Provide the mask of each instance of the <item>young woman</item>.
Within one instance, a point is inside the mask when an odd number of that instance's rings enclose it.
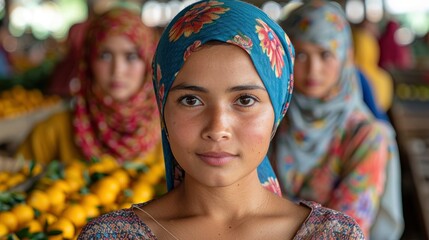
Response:
[[[314,202],[303,202],[296,204],[282,197],[266,155],[272,137],[289,104],[292,88],[293,48],[283,30],[263,12],[252,5],[238,1],[209,1],[196,2],[181,11],[166,28],[158,45],[153,64],[153,78],[162,120],[163,145],[169,192],[160,198],[99,217],[83,228],[79,239],[115,238],[164,239],[305,239],[314,238],[363,239],[362,232],[354,220],[344,214],[322,207]]]
[[[81,64],[78,86],[73,110],[57,114],[38,124],[27,139],[19,149],[17,154],[27,159],[33,159],[45,163],[57,158],[65,163],[77,159],[90,159],[104,154],[108,154],[116,158],[119,162],[128,161],[141,157],[162,158],[161,139],[159,132],[159,115],[156,105],[156,99],[153,93],[150,64],[155,50],[156,43],[154,32],[143,24],[139,15],[130,10],[123,8],[115,8],[94,19],[91,23],[87,32]]]
[[[356,70],[352,63],[352,46],[350,28],[339,6],[322,0],[313,0],[294,10],[281,25],[291,37],[296,51],[296,58],[294,70],[296,92],[293,97],[287,119],[281,127],[272,146],[273,155],[271,158],[282,187],[289,198],[316,201],[329,208],[341,211],[354,218],[360,225],[366,236],[376,239],[394,239],[400,237],[403,228],[400,174],[399,163],[393,129],[384,122],[377,121],[370,113],[363,101],[356,80]]]

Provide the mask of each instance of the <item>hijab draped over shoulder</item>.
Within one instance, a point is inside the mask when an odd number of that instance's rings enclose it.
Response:
[[[271,149],[275,158],[275,166],[281,185],[287,196],[293,199],[303,199],[317,201],[327,207],[342,211],[356,219],[364,231],[366,236],[376,239],[394,239],[401,234],[403,227],[400,187],[400,170],[394,131],[390,125],[375,120],[363,101],[352,59],[352,42],[351,31],[340,5],[322,0],[312,0],[293,10],[281,24],[292,40],[316,44],[333,52],[341,62],[340,72],[338,81],[325,98],[319,99],[310,98],[297,91],[294,94],[285,124],[281,126]]]
[[[159,116],[156,105],[156,99],[153,93],[153,89],[150,79],[151,74],[150,67],[151,60],[156,46],[155,36],[154,32],[143,24],[139,15],[130,10],[123,8],[115,8],[94,19],[87,31],[79,74],[80,88],[76,94],[76,104],[73,124],[75,135],[75,141],[86,159],[108,154],[116,158],[119,162],[128,161],[143,156],[149,151],[153,149],[160,140],[159,127]],[[146,66],[146,71],[141,89],[127,101],[118,102],[93,87],[94,80],[90,63],[100,54],[102,42],[111,36],[125,36],[136,46],[138,53]]]
[[[172,20],[165,30],[160,40],[153,62],[153,82],[158,100],[159,111],[163,120],[163,111],[168,93],[178,73],[191,53],[200,46],[208,42],[213,41],[236,45],[248,53],[263,83],[269,94],[275,115],[275,122],[273,122],[273,134],[288,108],[293,86],[293,60],[294,50],[287,36],[280,26],[259,9],[247,3],[227,0],[200,1],[189,6]],[[183,180],[184,174],[174,157],[171,151],[168,140],[168,131],[162,123],[162,136],[168,189],[171,190]],[[268,159],[266,156],[258,168],[258,174],[261,184],[277,194],[281,195],[278,183]]]

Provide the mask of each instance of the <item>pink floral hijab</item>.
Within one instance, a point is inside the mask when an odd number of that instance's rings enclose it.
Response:
[[[87,160],[104,154],[108,154],[116,158],[120,163],[131,160],[144,155],[153,148],[160,141],[159,126],[159,117],[152,85],[150,79],[151,73],[150,64],[156,44],[154,32],[143,24],[140,17],[132,11],[122,8],[115,8],[94,19],[89,28],[87,34],[79,73],[80,87],[76,94],[76,103],[73,122],[75,142]],[[147,72],[141,90],[125,102],[117,102],[106,96],[101,92],[92,87],[93,79],[90,63],[98,54],[101,43],[109,37],[116,35],[124,35],[137,46],[140,56],[146,65]]]

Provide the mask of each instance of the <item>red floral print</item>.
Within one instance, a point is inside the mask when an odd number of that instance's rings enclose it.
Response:
[[[187,37],[194,33],[198,33],[202,28],[204,24],[208,24],[213,22],[213,20],[218,19],[220,14],[223,14],[230,9],[219,6],[224,3],[216,1],[211,1],[198,4],[193,7],[172,26],[169,33],[169,40],[173,42],[177,40],[183,35]]]
[[[197,40],[198,41],[195,41],[192,45],[187,48],[184,54],[183,59],[185,62],[187,59],[191,54],[193,52],[199,47],[201,46],[201,41]]]
[[[275,72],[275,77],[280,78],[282,74],[282,70],[285,65],[283,57],[285,56],[285,52],[281,43],[279,39],[275,33],[266,23],[259,19],[255,20],[259,23],[256,26],[256,33],[258,33],[258,37],[260,41],[260,45],[263,51],[268,57],[270,61],[271,65],[271,69]]]
[[[279,196],[281,196],[281,189],[278,181],[277,178],[269,177],[267,181],[262,184],[263,186],[263,187]]]

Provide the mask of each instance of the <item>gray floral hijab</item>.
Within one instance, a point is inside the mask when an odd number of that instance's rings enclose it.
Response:
[[[350,28],[339,6],[322,0],[315,0],[307,3],[294,10],[280,25],[287,31],[293,42],[298,41],[313,43],[330,50],[338,56],[342,65],[338,82],[327,97],[322,99],[309,98],[298,91],[294,93],[287,118],[287,128],[285,134],[279,134],[283,142],[276,147],[277,154],[283,158],[285,154],[289,155],[294,159],[297,170],[303,174],[308,173],[326,153],[335,130],[339,128],[344,128],[347,120],[352,111],[358,108],[366,112],[366,108],[361,99],[361,95],[356,80],[355,69],[348,54],[352,45]],[[278,171],[281,179],[282,166],[277,166]]]

